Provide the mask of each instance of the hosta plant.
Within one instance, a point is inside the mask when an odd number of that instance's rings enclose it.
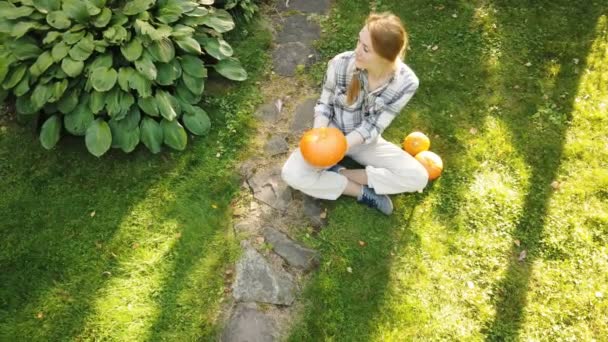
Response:
[[[96,156],[101,156],[112,147],[131,153],[141,142],[153,153],[159,153],[163,144],[179,151],[185,149],[188,131],[196,135],[205,135],[210,129],[210,118],[198,104],[203,94],[208,68],[213,68],[220,74],[232,80],[242,81],[248,76],[234,55],[231,46],[222,38],[222,34],[233,29],[235,25],[231,16],[226,10],[213,7],[214,0],[140,0],[128,1],[96,0],[13,0],[0,2],[0,99],[7,94],[14,97],[16,112],[22,115],[41,114],[43,119],[40,135],[41,145],[48,149],[53,148],[64,132],[85,137],[86,148]]]

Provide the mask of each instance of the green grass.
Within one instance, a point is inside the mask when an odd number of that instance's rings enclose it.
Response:
[[[236,33],[230,36],[237,54],[250,73],[250,79],[221,96],[207,98],[204,106],[212,116],[213,132],[208,137],[191,139],[186,152],[175,153],[168,150],[158,155],[151,155],[144,147],[129,155],[114,151],[98,160],[86,151],[83,139],[64,138],[53,151],[44,151],[32,129],[10,123],[0,131],[0,285],[0,341],[112,340],[121,341],[152,340],[210,340],[218,333],[218,314],[224,294],[224,269],[234,262],[239,252],[238,243],[232,235],[230,203],[240,183],[233,166],[246,150],[252,123],[251,114],[262,99],[256,83],[269,65],[267,56],[259,51],[268,49],[271,35],[257,22],[246,28],[250,34]]]
[[[383,135],[398,144],[409,131],[420,130],[431,136],[432,150],[443,156],[445,173],[422,193],[393,196],[397,211],[387,218],[348,199],[340,199],[331,206],[329,226],[316,236],[302,238],[322,252],[323,263],[304,292],[304,314],[291,334],[291,341],[409,341],[413,340],[510,341],[578,341],[605,340],[608,332],[608,140],[606,133],[608,126],[608,4],[600,1],[464,1],[378,0],[379,9],[394,11],[406,22],[412,44],[407,61],[420,78],[420,88],[414,99]],[[319,45],[325,59],[354,47],[357,34],[370,10],[368,1],[338,0],[330,19],[323,23],[327,32]],[[321,82],[326,63],[321,63],[312,70],[316,81]],[[517,260],[523,251],[527,252],[524,261]]]

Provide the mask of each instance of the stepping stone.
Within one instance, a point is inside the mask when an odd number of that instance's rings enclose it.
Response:
[[[285,153],[289,151],[289,146],[284,136],[272,136],[269,141],[265,144],[264,149],[265,153],[270,156],[273,156]]]
[[[295,116],[291,125],[291,129],[293,133],[300,133],[311,128],[312,128],[314,119],[314,108],[316,104],[317,100],[316,98],[308,98],[298,105],[295,112]]]
[[[330,0],[278,0],[277,8],[281,11],[297,10],[308,13],[315,13],[322,14],[328,12],[330,7]]]
[[[286,210],[292,200],[292,193],[290,187],[280,178],[280,170],[276,169],[271,170],[260,170],[248,179],[248,183],[254,194],[254,197],[259,200],[275,209],[282,211]]]
[[[237,301],[244,302],[254,301],[279,305],[291,305],[295,299],[296,286],[291,275],[281,269],[275,269],[265,260],[263,256],[259,253],[244,240],[241,244],[245,250],[244,254],[237,263],[235,281],[232,287],[234,297]]]
[[[302,246],[292,240],[282,233],[271,227],[267,227],[264,231],[264,237],[266,241],[271,244],[274,251],[283,258],[292,266],[307,271],[318,265],[319,260],[318,253],[311,249]]]
[[[258,108],[254,115],[265,122],[270,123],[276,123],[280,118],[280,113],[275,103],[267,103]]]
[[[283,24],[282,29],[279,33],[276,42],[279,44],[294,42],[300,42],[307,46],[309,46],[316,40],[320,38],[321,30],[319,24],[308,20],[306,16],[301,14],[297,14],[288,17]]]
[[[324,213],[324,209],[322,208],[320,200],[304,194],[304,211],[305,215],[309,221],[315,228],[319,229],[325,227],[327,224],[327,218],[323,217]]]
[[[283,76],[294,76],[297,67],[300,65],[307,67],[314,63],[318,57],[318,53],[311,47],[299,42],[289,42],[291,43],[280,44],[273,52],[273,64],[275,72]]]
[[[259,310],[258,306],[254,303],[238,303],[233,309],[230,319],[225,327],[221,337],[221,342],[271,342],[279,339],[279,332],[275,320],[268,314]]]

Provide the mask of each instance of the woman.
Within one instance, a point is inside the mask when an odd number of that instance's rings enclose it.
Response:
[[[329,62],[321,95],[315,107],[314,127],[338,127],[346,136],[348,145],[347,156],[366,167],[362,169],[347,169],[339,164],[325,170],[309,165],[303,158],[299,149],[295,149],[282,168],[282,179],[293,188],[317,198],[334,200],[343,195],[355,197],[360,202],[374,208],[389,216],[394,209],[388,194],[420,191],[427,185],[428,173],[422,165],[399,147],[383,139],[380,135],[400,112],[417,90],[419,82],[415,74],[402,60],[408,41],[406,32],[399,18],[391,13],[371,13],[360,33],[355,51],[344,52],[336,56]]]

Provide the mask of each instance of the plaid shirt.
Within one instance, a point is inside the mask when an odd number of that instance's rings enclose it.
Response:
[[[385,84],[372,92],[368,92],[367,70],[362,70],[357,74],[361,82],[362,88],[358,98],[351,106],[347,104],[347,91],[355,69],[355,58],[354,51],[348,51],[335,56],[328,64],[321,95],[315,106],[315,117],[321,115],[327,117],[331,123],[342,130],[345,135],[355,131],[361,135],[364,143],[372,142],[382,133],[405,106],[417,90],[419,83],[418,79],[412,70],[405,64],[401,62],[392,78]]]

